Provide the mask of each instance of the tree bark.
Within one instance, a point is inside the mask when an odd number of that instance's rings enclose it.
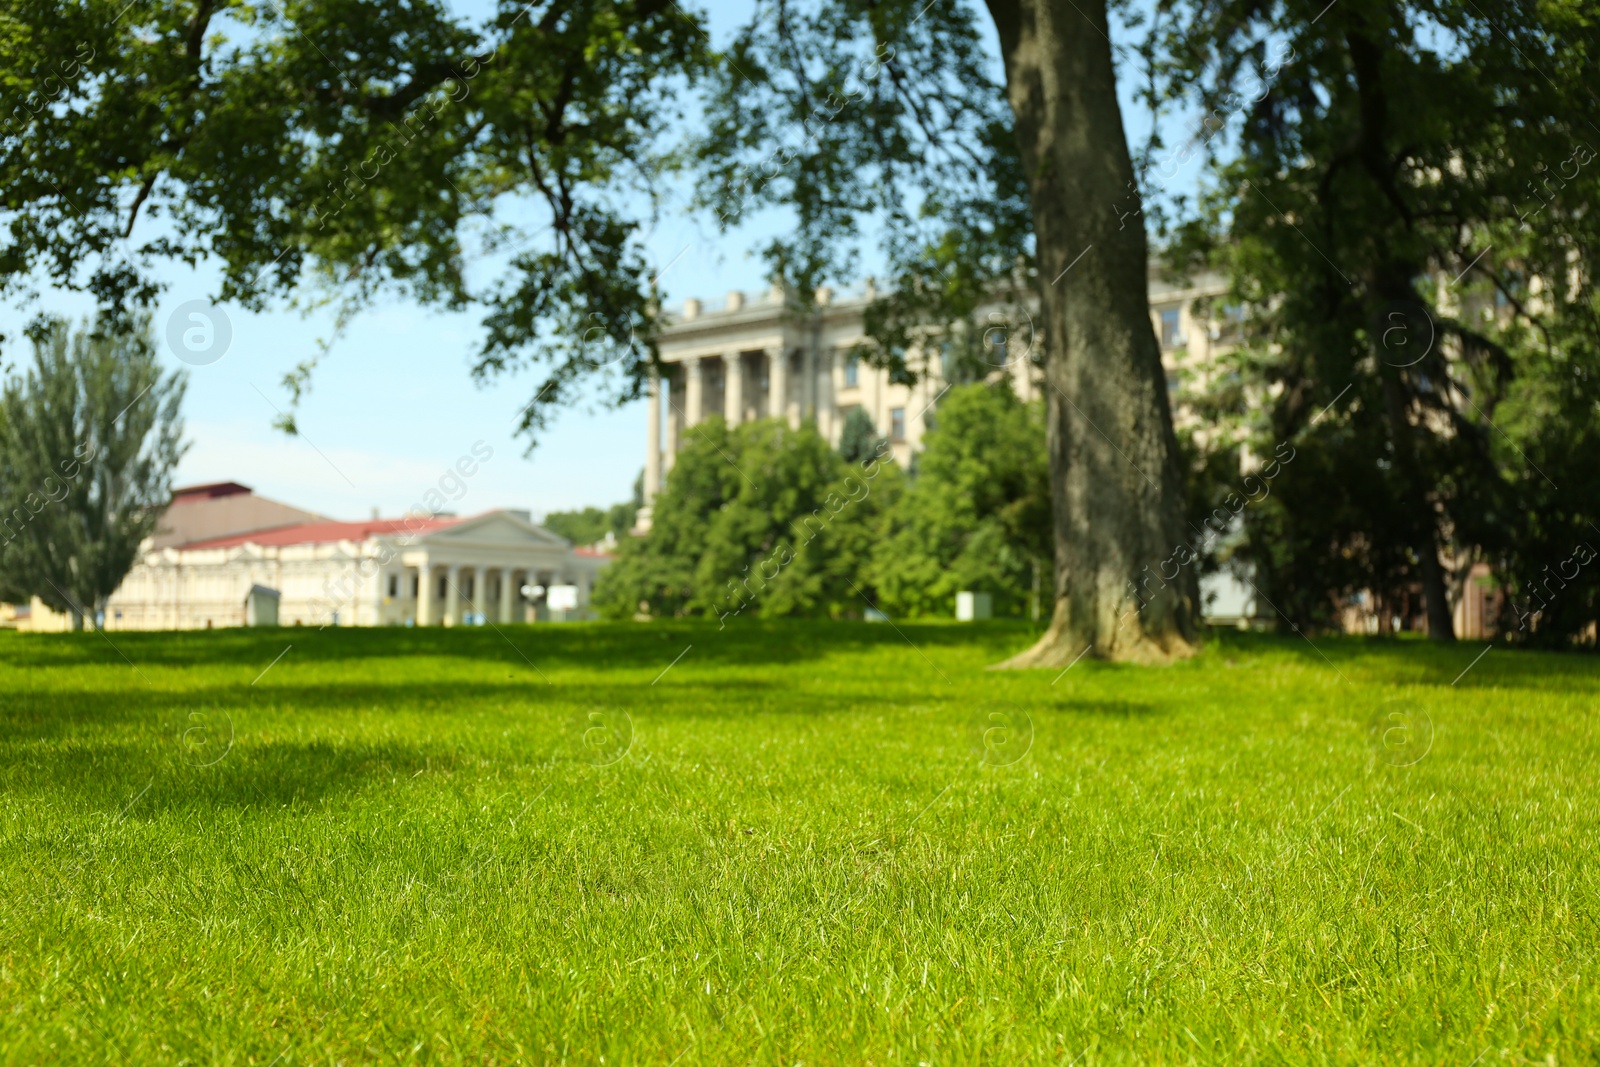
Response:
[[[1430,640],[1444,642],[1454,641],[1453,616],[1447,589],[1445,571],[1439,559],[1439,521],[1430,491],[1430,486],[1416,453],[1413,428],[1407,415],[1406,402],[1396,371],[1390,370],[1384,376],[1385,403],[1391,436],[1402,478],[1409,491],[1413,530],[1412,545],[1417,558]]]
[[[1028,173],[1039,262],[1056,562],[1054,611],[1049,629],[1033,647],[1001,665],[1008,667],[1064,666],[1087,654],[1117,661],[1162,662],[1194,653],[1198,639],[1198,584],[1184,521],[1182,477],[1160,356],[1148,305],[1148,246],[1117,96],[1105,0],[988,0],[999,34],[1022,161]]]

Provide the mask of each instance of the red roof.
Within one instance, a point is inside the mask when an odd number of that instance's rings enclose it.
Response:
[[[372,537],[399,533],[404,535],[428,532],[455,525],[463,520],[456,518],[440,518],[426,519],[418,517],[407,519],[380,519],[352,522],[329,521],[288,525],[195,542],[175,547],[184,550],[225,548],[248,544],[279,547],[294,545],[329,543],[343,541],[362,542]]]

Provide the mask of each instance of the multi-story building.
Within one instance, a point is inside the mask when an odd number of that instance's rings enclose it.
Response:
[[[851,353],[864,340],[863,313],[875,296],[870,282],[863,290],[843,295],[820,289],[810,312],[796,313],[777,289],[753,296],[732,291],[720,308],[710,309],[698,299],[686,300],[657,338],[665,373],[650,388],[641,529],[649,529],[649,506],[691,429],[704,418],[718,414],[731,425],[761,417],[783,417],[796,426],[809,419],[834,446],[852,409],[864,410],[899,462],[908,463],[948,382],[936,350],[909,357],[918,379],[911,385],[892,382],[887,371],[858,360]],[[1153,264],[1150,273],[1150,306],[1171,389],[1185,376],[1203,384],[1219,346],[1227,344],[1233,320],[1220,305],[1225,281],[1214,273],[1175,283]],[[1037,304],[1009,307],[998,304],[978,315],[994,375],[1009,375],[1019,397],[1034,398],[1043,386],[1040,347],[1043,333],[1032,326]]]
[[[908,361],[918,377],[914,385],[892,382],[887,371],[862,362],[851,354],[864,338],[863,313],[875,295],[870,282],[862,291],[840,295],[821,289],[810,311],[797,313],[776,289],[752,297],[733,291],[717,310],[691,298],[669,318],[657,341],[665,372],[650,385],[641,532],[649,529],[651,504],[687,437],[700,420],[717,414],[733,425],[755,418],[782,417],[795,426],[808,419],[835,447],[851,410],[862,409],[903,466],[910,460],[948,383],[938,350],[912,354]],[[1204,390],[1217,370],[1215,358],[1235,342],[1238,312],[1225,305],[1226,281],[1215,273],[1175,281],[1153,263],[1148,274],[1151,316],[1179,426],[1195,419],[1180,403],[1184,386]],[[1019,307],[996,304],[978,315],[992,379],[1008,375],[1019,397],[1032,400],[1043,389],[1042,332],[1033,327],[1038,304],[1030,300]],[[1205,611],[1213,620],[1245,623],[1257,614],[1253,590],[1229,574],[1215,574],[1201,584]]]

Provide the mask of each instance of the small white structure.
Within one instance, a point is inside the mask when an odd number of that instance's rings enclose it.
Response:
[[[246,597],[245,610],[245,625],[251,627],[276,627],[279,623],[279,606],[282,595],[276,590],[258,584],[252,585]]]
[[[1208,625],[1227,625],[1247,629],[1259,616],[1258,594],[1253,586],[1227,570],[1222,570],[1201,577],[1199,582],[1203,617]],[[1252,566],[1247,573],[1253,573]]]
[[[546,602],[552,621],[565,621],[572,617],[579,610],[580,591],[577,585],[559,584],[548,587]]]
[[[993,617],[992,595],[985,592],[962,591],[957,593],[956,604],[956,616],[958,621],[968,622],[984,619],[989,619]]]

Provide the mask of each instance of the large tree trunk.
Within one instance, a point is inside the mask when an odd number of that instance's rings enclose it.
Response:
[[[1439,519],[1429,492],[1430,486],[1417,456],[1414,435],[1422,431],[1414,429],[1407,415],[1405,398],[1395,370],[1385,367],[1384,386],[1386,409],[1393,445],[1401,475],[1412,508],[1413,548],[1418,560],[1429,639],[1443,642],[1454,641],[1453,614],[1447,590],[1445,571],[1439,559]]]
[[[1100,658],[1152,662],[1190,655],[1197,645],[1198,581],[1187,555],[1181,474],[1160,355],[1148,308],[1147,242],[1117,97],[1104,0],[988,0],[998,29],[1023,163],[1029,175],[1040,272],[1056,561],[1054,615],[1041,641],[1003,666],[1064,666],[1090,651]]]

